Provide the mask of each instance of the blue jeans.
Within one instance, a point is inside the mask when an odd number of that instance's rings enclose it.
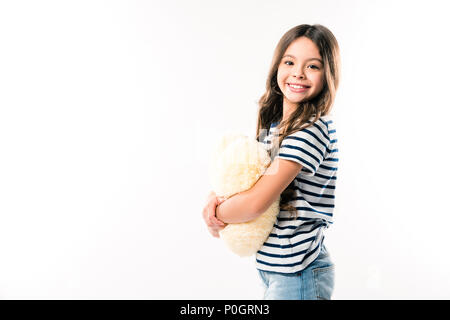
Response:
[[[313,300],[330,299],[334,288],[334,266],[324,244],[319,255],[307,268],[296,274],[285,274],[273,272],[258,270],[261,279],[265,288],[264,299],[269,300]]]

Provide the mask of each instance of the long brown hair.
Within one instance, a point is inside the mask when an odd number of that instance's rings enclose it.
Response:
[[[340,58],[339,47],[336,39],[329,29],[319,24],[310,25],[306,24],[302,24],[292,28],[285,33],[279,41],[275,49],[266,83],[266,90],[258,102],[259,106],[257,122],[256,139],[260,139],[263,131],[268,132],[271,124],[275,122],[280,122],[278,126],[279,132],[278,137],[274,136],[272,143],[272,150],[279,149],[284,138],[289,135],[310,126],[322,116],[330,113],[339,83],[340,75]],[[298,106],[290,115],[287,120],[282,121],[283,111],[283,95],[278,85],[277,80],[278,67],[285,52],[290,44],[299,37],[306,37],[313,41],[318,48],[324,64],[324,85],[322,91],[312,99],[307,101],[301,101]],[[295,211],[295,207],[287,205],[294,193],[292,187],[294,182],[292,182],[281,194],[280,208],[283,210]],[[314,117],[312,121],[309,120]]]

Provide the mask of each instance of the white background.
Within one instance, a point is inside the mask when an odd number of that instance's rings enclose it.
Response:
[[[339,142],[340,155],[335,223],[326,233],[325,242],[336,265],[335,299],[450,299],[449,216],[448,121],[449,113],[448,82],[450,52],[447,38],[450,27],[445,1],[193,1],[1,1],[0,6],[0,299],[260,299],[263,293],[252,258],[242,259],[230,253],[220,240],[210,237],[200,215],[210,188],[206,167],[213,140],[229,128],[253,135],[256,127],[257,101],[264,92],[266,78],[276,43],[287,30],[302,23],[326,25],[336,36],[342,51],[342,80],[333,111]]]

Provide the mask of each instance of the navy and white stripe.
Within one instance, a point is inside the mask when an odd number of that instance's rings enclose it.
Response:
[[[313,125],[285,137],[279,150],[272,154],[272,159],[278,158],[297,162],[303,166],[301,171],[290,186],[294,191],[294,197],[289,203],[296,208],[297,217],[287,211],[281,210],[277,217],[277,220],[268,238],[256,255],[256,267],[261,270],[283,273],[296,273],[304,269],[318,257],[324,236],[324,230],[333,223],[333,215],[335,200],[338,154],[336,131],[330,116],[321,116]],[[271,150],[273,137],[278,135],[277,123],[271,125],[269,132],[263,141],[267,150]]]

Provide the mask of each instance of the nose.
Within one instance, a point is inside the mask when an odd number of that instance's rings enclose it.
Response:
[[[304,79],[305,77],[304,72],[303,74],[303,70],[302,68],[298,68],[293,71],[293,76],[297,78]]]
[[[305,77],[303,73],[299,72],[295,72],[293,75],[295,78],[304,79]]]

